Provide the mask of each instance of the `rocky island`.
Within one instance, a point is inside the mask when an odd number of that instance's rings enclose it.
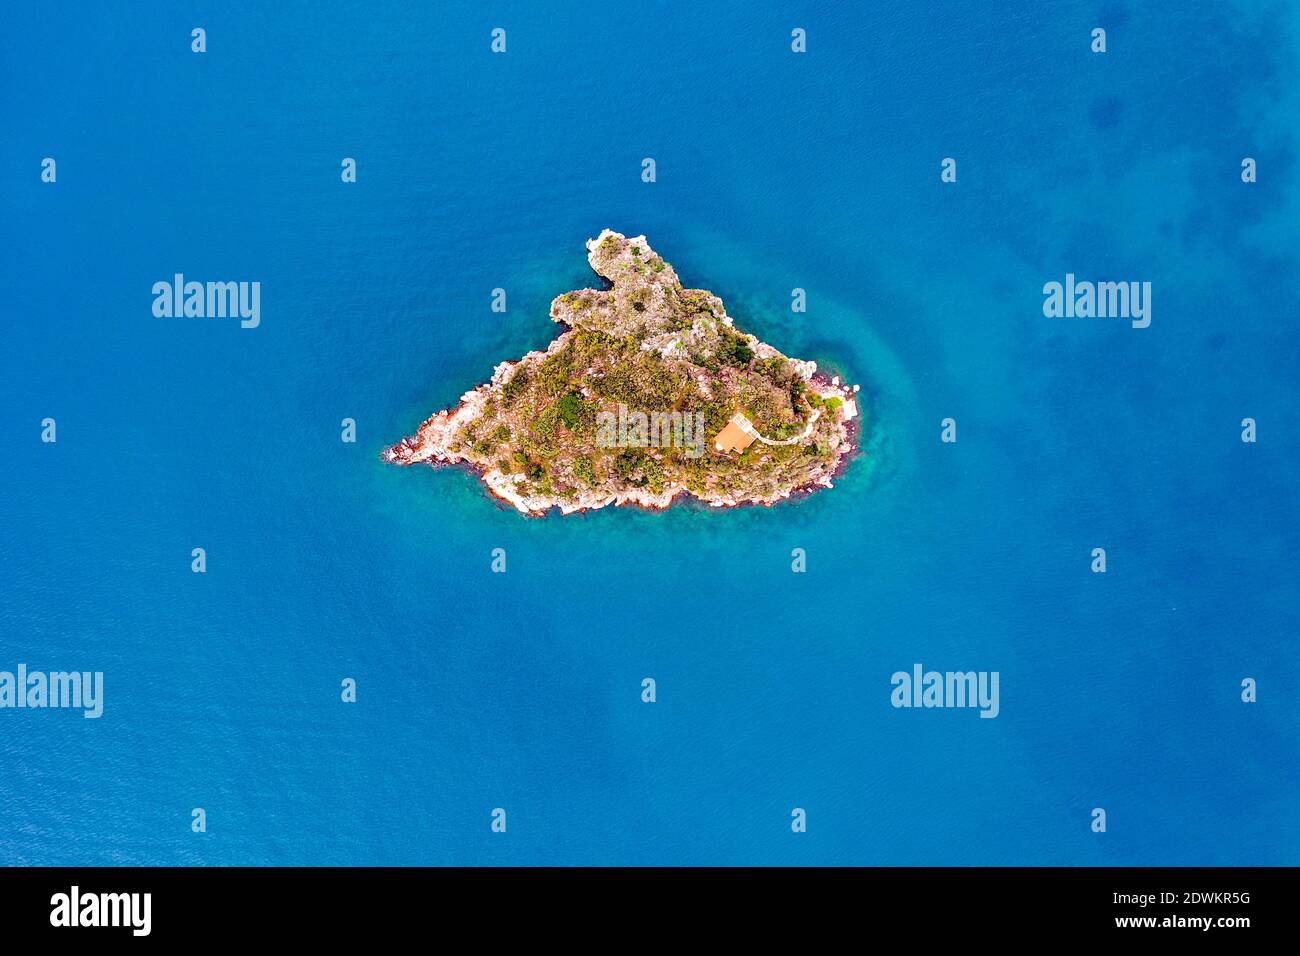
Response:
[[[565,329],[547,348],[498,365],[490,381],[463,395],[458,408],[436,412],[410,436],[383,451],[384,460],[398,464],[465,464],[476,470],[491,491],[526,514],[540,514],[557,507],[562,513],[625,504],[664,509],[683,492],[711,505],[771,504],[798,492],[829,486],[855,444],[858,390],[817,373],[815,362],[793,359],[735,327],[719,298],[708,291],[683,288],[672,266],[651,249],[644,236],[630,238],[607,229],[587,243],[588,261],[610,287],[570,291],[551,301],[550,317]]]

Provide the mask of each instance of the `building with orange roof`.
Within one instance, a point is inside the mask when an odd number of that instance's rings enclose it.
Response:
[[[714,448],[721,453],[742,452],[752,444],[758,436],[753,426],[743,414],[736,413],[714,439]]]

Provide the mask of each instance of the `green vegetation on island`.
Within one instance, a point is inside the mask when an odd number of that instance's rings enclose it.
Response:
[[[589,262],[611,287],[571,291],[552,300],[551,318],[567,328],[548,348],[499,367],[492,381],[467,394],[458,409],[432,416],[415,435],[388,449],[387,459],[405,464],[421,461],[467,463],[480,470],[491,489],[524,511],[573,510],[627,502],[663,507],[682,491],[713,504],[770,503],[803,488],[827,484],[851,446],[850,422],[857,413],[856,390],[816,376],[814,363],[792,359],[734,326],[720,299],[706,291],[683,288],[673,268],[640,237],[632,239],[608,230],[588,243]]]

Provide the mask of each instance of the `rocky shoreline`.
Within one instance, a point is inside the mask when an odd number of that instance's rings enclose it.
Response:
[[[450,450],[446,438],[457,431],[459,426],[473,419],[492,391],[499,388],[499,383],[479,387],[464,394],[455,409],[439,411],[424,422],[414,434],[383,450],[382,461],[401,466],[428,464],[432,466],[463,467],[483,481],[491,494],[526,515],[541,516],[556,508],[564,515],[611,506],[634,506],[655,511],[667,509],[680,497],[691,497],[710,507],[727,508],[755,505],[768,507],[787,500],[800,498],[821,488],[834,488],[833,480],[842,476],[857,446],[858,428],[855,423],[848,428],[850,441],[841,451],[832,474],[772,496],[739,499],[733,496],[698,497],[681,486],[656,494],[633,488],[622,494],[597,495],[579,493],[577,500],[519,494],[510,476],[498,470],[488,470],[477,465],[466,455]],[[504,362],[496,369],[512,368],[517,362]],[[853,395],[851,389],[839,388],[841,395]],[[824,381],[829,394],[835,387]]]

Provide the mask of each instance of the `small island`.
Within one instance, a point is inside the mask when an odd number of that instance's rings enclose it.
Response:
[[[383,460],[398,464],[463,464],[475,469],[492,492],[526,514],[542,514],[556,507],[563,513],[627,504],[663,509],[684,493],[712,506],[769,505],[803,491],[829,487],[853,448],[858,422],[857,390],[818,373],[814,362],[793,359],[735,327],[719,298],[708,291],[683,288],[672,266],[651,249],[644,236],[630,238],[607,229],[587,243],[588,261],[610,287],[570,291],[552,300],[550,316],[565,329],[547,348],[498,365],[490,381],[463,395],[458,408],[436,412],[410,436],[383,451]]]

